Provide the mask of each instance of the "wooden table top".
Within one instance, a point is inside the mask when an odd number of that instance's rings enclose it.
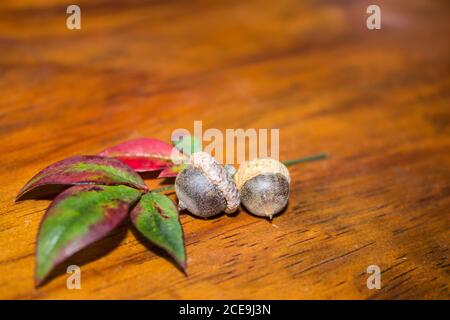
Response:
[[[0,298],[25,299],[115,298],[146,299],[307,299],[450,298],[448,261],[450,196],[449,26],[447,1],[376,1],[382,11],[382,30],[369,31],[366,26],[366,1],[192,1],[80,1],[82,30],[66,29],[66,0],[0,2],[0,222]],[[322,151],[331,154],[327,160],[292,167],[291,197],[287,210],[271,222],[253,217],[243,210],[233,217],[223,216],[206,221],[182,214],[188,258],[188,276],[183,275],[167,257],[134,233],[128,222],[111,234],[66,262],[82,266],[81,290],[67,290],[65,269],[40,288],[33,287],[35,237],[40,220],[50,202],[46,200],[28,200],[14,204],[14,197],[27,180],[44,167],[56,161],[77,154],[93,154],[127,139],[146,136],[168,141],[174,128],[192,129],[194,120],[203,120],[203,128],[280,128],[280,157],[285,160]],[[366,283],[370,264],[381,268],[381,290],[367,288]],[[159,183],[155,180],[147,180],[151,187]]]

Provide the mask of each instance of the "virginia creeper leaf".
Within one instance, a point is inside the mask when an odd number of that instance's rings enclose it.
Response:
[[[169,253],[184,270],[186,267],[186,257],[184,245],[183,232],[179,219],[178,210],[172,201],[166,196],[160,193],[153,192],[143,195],[140,201],[131,212],[131,219],[138,231],[142,233],[146,238]]]
[[[118,160],[99,156],[75,156],[63,160],[49,166],[38,173],[22,188],[17,197],[17,200],[26,193],[38,187],[46,185],[71,185],[90,184],[113,185],[126,185],[140,189],[147,190],[145,183],[139,175],[130,168]]]
[[[195,152],[198,152],[202,150],[202,144],[200,140],[196,137],[191,135],[184,135],[186,136],[181,136],[178,141],[173,141],[173,145],[184,154],[191,154]]]
[[[75,253],[92,243],[104,237],[111,231],[118,226],[127,215],[131,206],[139,199],[141,192],[133,188],[125,186],[112,186],[86,185],[71,187],[56,197],[47,210],[41,222],[37,241],[36,264],[36,271],[35,276],[37,284],[41,283],[54,267]]]
[[[116,158],[128,165],[137,172],[155,171],[160,170],[172,164],[171,158],[173,147],[169,144],[159,140],[150,138],[141,138],[127,141],[113,147],[107,149],[100,153],[100,155],[110,157]]]
[[[174,165],[166,168],[162,170],[158,176],[158,178],[165,178],[176,177],[178,174],[179,173],[187,167],[188,167],[188,164],[181,164],[179,165]]]

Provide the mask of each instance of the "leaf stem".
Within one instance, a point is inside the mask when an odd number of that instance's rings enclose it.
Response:
[[[174,187],[174,185],[171,185],[157,189],[150,191],[156,193],[161,193],[165,191],[169,191],[170,189],[170,191],[174,190],[175,185]]]
[[[324,152],[323,152],[316,154],[300,158],[291,160],[284,161],[284,162],[282,163],[288,167],[296,164],[303,163],[307,162],[320,160],[324,159],[328,157],[328,154]]]

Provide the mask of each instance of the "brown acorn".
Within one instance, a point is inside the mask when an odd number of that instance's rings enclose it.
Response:
[[[290,189],[290,176],[287,167],[282,163],[274,159],[256,159],[242,164],[234,177],[240,194],[241,204],[249,211],[255,215],[272,219],[272,217],[282,211],[287,206]]]
[[[197,216],[205,218],[211,217],[222,212],[229,213],[235,212],[238,209],[240,202],[239,194],[235,182],[225,167],[221,165],[209,154],[205,152],[198,152],[192,154],[189,160],[189,166],[177,175],[175,182],[175,189],[179,202],[178,206],[180,210],[185,209]]]

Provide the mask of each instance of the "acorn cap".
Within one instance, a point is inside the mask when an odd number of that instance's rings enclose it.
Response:
[[[209,154],[205,152],[196,152],[191,155],[189,162],[192,167],[199,169],[210,182],[214,185],[224,198],[226,202],[226,206],[225,213],[233,213],[238,209],[240,202],[240,197],[235,183],[229,172],[224,167],[218,163],[218,161]]]
[[[289,184],[290,182],[290,177],[289,172],[286,166],[282,163],[277,160],[268,158],[261,158],[243,162],[234,177],[238,190],[240,190],[247,181],[261,174],[271,173],[276,174],[280,174],[286,178]]]

